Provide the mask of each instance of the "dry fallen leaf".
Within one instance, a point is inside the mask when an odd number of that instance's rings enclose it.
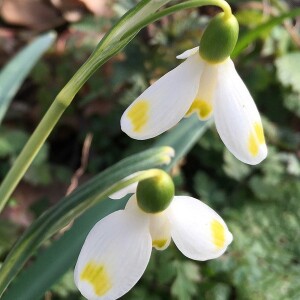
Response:
[[[62,14],[65,19],[70,22],[75,22],[80,20],[86,10],[84,5],[82,4],[80,0],[50,0],[50,1]]]
[[[114,1],[112,0],[103,0],[99,1],[93,0],[78,0],[81,2],[85,5],[87,9],[91,11],[94,15],[99,16],[106,16],[108,17],[112,15],[112,10],[111,8]]]
[[[35,30],[41,31],[49,29],[55,27],[64,23],[65,22],[59,12],[52,6],[43,1],[39,0],[3,0],[1,8],[1,15],[4,20],[8,23],[16,25],[25,26]]]

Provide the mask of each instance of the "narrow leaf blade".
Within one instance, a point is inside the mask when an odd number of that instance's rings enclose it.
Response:
[[[237,44],[232,54],[231,55],[232,58],[237,57],[242,51],[245,48],[251,43],[257,39],[262,33],[270,30],[275,26],[279,24],[283,21],[288,18],[292,18],[297,16],[300,15],[300,8],[297,8],[292,10],[277,17],[273,17],[268,21],[255,28],[251,30],[250,30],[240,38],[239,39]]]
[[[23,82],[33,67],[39,59],[43,54],[53,43],[57,35],[53,32],[49,32],[44,34],[37,38],[31,43],[19,52],[3,69],[0,74],[0,125],[11,101],[14,97],[18,91]]]

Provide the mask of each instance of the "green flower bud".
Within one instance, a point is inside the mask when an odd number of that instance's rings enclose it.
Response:
[[[233,50],[236,44],[238,37],[239,27],[237,19],[232,15],[226,18],[224,13],[220,13],[210,21],[204,32],[200,42],[200,46],[199,51],[202,58],[206,61],[210,63],[220,63],[229,57]]]
[[[160,212],[164,210],[168,207],[172,200],[174,196],[174,190],[175,190],[173,181],[169,175],[165,172],[161,171],[159,175],[143,180],[138,183],[136,194],[137,201],[138,205],[144,212],[149,213],[156,213]]]

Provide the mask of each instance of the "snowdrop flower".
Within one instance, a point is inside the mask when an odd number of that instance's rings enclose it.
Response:
[[[194,198],[186,196],[174,196],[174,185],[170,181],[169,176],[165,173],[159,179],[140,181],[136,193],[129,200],[124,210],[117,211],[109,215],[97,223],[90,232],[86,239],[76,264],[74,276],[76,285],[80,291],[87,299],[94,300],[117,299],[126,293],[138,282],[145,270],[150,259],[152,247],[158,250],[163,250],[168,247],[172,239],[180,251],[186,256],[192,259],[203,261],[216,258],[223,254],[232,240],[232,236],[222,218],[213,210],[202,202]],[[149,199],[154,200],[149,203]]]
[[[224,20],[223,13],[212,20],[205,31],[201,40],[200,46],[186,51],[176,58],[181,59],[187,59],[183,63],[162,77],[141,94],[126,110],[121,119],[121,129],[129,136],[135,139],[142,140],[152,138],[166,131],[177,124],[183,118],[196,113],[200,120],[206,120],[213,116],[217,130],[222,140],[231,153],[242,162],[253,165],[260,163],[268,155],[260,116],[255,104],[247,88],[236,71],[233,63],[229,56],[235,45],[238,34],[238,25],[236,20],[233,16]]]

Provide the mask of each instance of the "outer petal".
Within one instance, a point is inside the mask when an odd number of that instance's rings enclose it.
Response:
[[[167,212],[171,225],[171,234],[174,242],[180,251],[186,256],[192,259],[204,261],[205,260],[216,258],[223,254],[232,240],[232,236],[222,218],[213,210],[201,201],[191,197],[183,196],[175,196]]]
[[[267,149],[260,117],[259,113],[253,100],[248,90],[236,71],[232,62],[230,58],[220,65],[219,64],[218,79],[214,103],[214,112],[216,127],[219,134],[222,140],[231,153],[243,162],[253,165],[260,163],[267,155]]]
[[[194,99],[198,89],[199,81],[203,67],[203,63],[198,54],[195,54],[153,84],[136,99],[127,109],[124,113],[121,119],[121,129],[132,138],[142,140],[154,137],[169,129],[178,123],[185,115]]]
[[[105,299],[109,300],[119,298],[131,289],[141,277],[144,272],[149,261],[152,247],[151,238],[148,230],[149,220],[138,214],[122,210],[113,213],[97,223],[90,232],[85,242],[80,254],[75,268],[74,277],[76,285],[82,294],[89,300]]]

